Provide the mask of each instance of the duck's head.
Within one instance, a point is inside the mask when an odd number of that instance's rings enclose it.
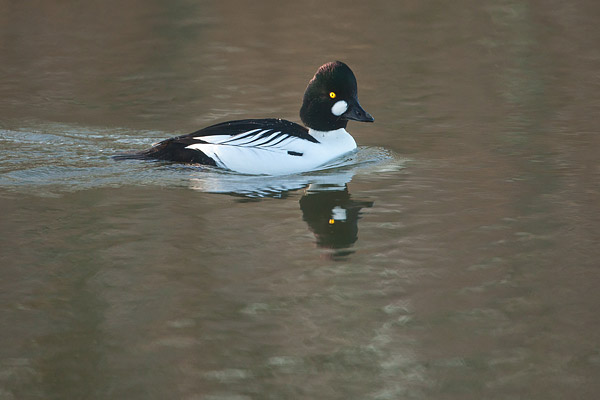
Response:
[[[356,79],[351,69],[344,62],[336,61],[322,65],[310,81],[306,89],[300,113],[300,117],[307,127],[320,131],[328,131],[346,127],[348,120],[353,120],[365,122],[373,122],[374,118],[360,106],[358,99]]]

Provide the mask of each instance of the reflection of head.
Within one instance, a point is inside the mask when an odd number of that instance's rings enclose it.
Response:
[[[357,240],[358,228],[358,220],[361,209],[365,207],[371,207],[374,202],[366,201],[353,201],[346,187],[342,190],[334,191],[312,192],[307,194],[300,199],[300,206],[303,213],[303,218],[316,236],[317,244],[320,247],[335,249],[342,249],[350,247]]]

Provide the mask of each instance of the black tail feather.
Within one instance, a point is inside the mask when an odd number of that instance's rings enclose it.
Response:
[[[138,152],[119,154],[112,157],[116,160],[161,160],[186,163],[192,163],[216,166],[216,162],[211,158],[201,151],[196,149],[190,149],[186,148],[189,144],[177,142],[176,138],[172,139],[168,139],[158,143],[149,149]]]
[[[125,153],[114,155],[111,157],[115,160],[143,160],[152,159],[152,157],[150,157],[144,152],[139,152],[135,153]]]

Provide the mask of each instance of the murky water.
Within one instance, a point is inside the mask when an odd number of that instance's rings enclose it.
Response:
[[[597,398],[600,394],[600,329],[599,306],[600,240],[600,118],[600,3],[589,0],[570,2],[505,0],[454,2],[256,2],[242,3],[174,1],[90,2],[0,2],[0,399],[534,399]],[[296,121],[304,87],[318,65],[336,58],[347,62],[357,74],[361,103],[376,119],[375,124],[348,124],[361,149],[324,171],[279,178],[241,176],[207,168],[151,162],[115,162],[110,155],[143,148],[158,140],[229,119],[276,116]]]

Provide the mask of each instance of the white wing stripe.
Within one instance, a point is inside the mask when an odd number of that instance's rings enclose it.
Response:
[[[266,145],[269,143],[280,138],[282,136],[288,136],[287,134],[280,132],[282,131],[279,131],[275,132],[267,138],[266,139],[266,140],[260,143],[260,146],[263,147],[270,147],[270,145]]]
[[[268,130],[263,130],[259,132],[253,133],[248,135],[248,134],[241,136],[237,135],[231,139],[223,143],[223,144],[240,146],[244,146],[256,141],[261,138],[261,136],[265,135],[270,129]]]
[[[253,147],[254,146],[261,147],[275,138],[282,133],[280,132],[276,132],[269,135],[265,134],[251,142]]]
[[[289,139],[290,139],[290,136],[287,134],[283,133],[283,137],[279,140],[274,143],[269,144],[269,145],[263,147],[276,147],[284,142]]]
[[[232,136],[230,139],[222,143],[225,143],[229,141],[234,141],[242,139],[249,137],[252,137],[254,133],[261,131],[261,129],[255,129],[249,131]]]
[[[245,132],[233,136],[227,135],[215,135],[193,138],[201,142],[226,146],[258,148],[271,148],[272,150],[279,149],[295,142],[300,143],[304,142],[305,140],[299,137],[293,136],[281,131],[277,131],[270,133],[273,130],[269,129],[263,130],[258,129]]]
[[[230,141],[234,140],[238,140],[251,135],[256,132],[261,130],[259,129],[252,130],[235,135],[216,135],[204,136],[194,137],[194,139],[204,142],[216,144],[223,144]]]
[[[256,142],[261,140],[268,136],[271,136],[267,133],[272,130],[264,130],[256,134],[251,137],[248,138],[252,140],[240,144],[240,145],[247,146],[251,144],[251,148],[258,145]]]

